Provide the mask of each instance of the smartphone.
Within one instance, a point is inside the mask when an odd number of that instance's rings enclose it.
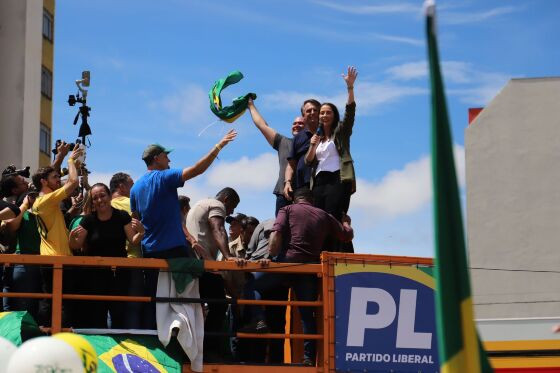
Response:
[[[90,83],[90,71],[83,71],[82,74],[82,85],[85,87],[89,87]]]
[[[86,153],[86,148],[84,144],[80,143],[76,143],[76,145],[75,146],[82,150],[82,155],[77,158],[77,159],[82,165],[85,161]]]

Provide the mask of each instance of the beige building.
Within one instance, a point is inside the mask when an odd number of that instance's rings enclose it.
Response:
[[[560,316],[560,78],[512,79],[467,128],[465,136],[467,196],[467,235],[475,309],[477,319],[513,318],[543,318]],[[550,328],[545,329],[550,335]]]
[[[52,122],[54,28],[55,0],[2,0],[0,4],[0,80],[0,165],[2,169],[12,163],[18,168],[30,165],[32,172],[39,167],[48,165],[50,161]]]

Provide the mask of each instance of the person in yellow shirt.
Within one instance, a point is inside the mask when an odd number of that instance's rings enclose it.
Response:
[[[36,217],[41,240],[40,255],[67,256],[72,255],[68,241],[68,231],[66,227],[64,217],[60,208],[60,202],[72,194],[79,185],[79,180],[77,170],[79,163],[78,159],[84,152],[76,146],[68,159],[68,179],[64,186],[61,186],[60,175],[59,171],[52,167],[39,168],[32,178],[34,186],[41,192],[33,204],[32,211]],[[43,326],[50,326],[51,314],[51,303],[49,299],[42,299],[39,306],[38,323]],[[46,293],[52,293],[52,269],[48,267],[40,268],[42,280],[42,290]],[[72,307],[66,301],[63,305],[62,320],[63,326],[69,326],[72,322]],[[73,282],[72,272],[64,270],[63,279],[63,292],[68,293]]]
[[[61,177],[59,172],[52,167],[47,167],[39,168],[32,178],[34,186],[41,192],[35,201],[32,210],[37,217],[39,230],[41,236],[40,255],[64,255],[68,256],[72,255],[68,242],[68,231],[66,227],[64,217],[60,208],[60,202],[70,196],[79,185],[79,180],[77,170],[77,160],[82,154],[82,150],[75,146],[68,160],[68,181],[61,187]]]
[[[111,203],[112,207],[125,211],[132,216],[130,205],[130,191],[134,183],[130,175],[120,172],[112,176],[109,186],[111,194]],[[141,245],[131,245],[128,241],[126,248],[128,257],[138,258],[142,258]]]

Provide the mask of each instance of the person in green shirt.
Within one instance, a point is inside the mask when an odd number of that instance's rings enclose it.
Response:
[[[35,199],[35,192],[28,192],[20,197],[20,214],[14,218],[6,222],[6,229],[11,232],[16,236],[17,242],[15,254],[39,255],[41,241],[38,229],[36,217],[31,211],[31,207]],[[41,292],[41,276],[39,267],[34,265],[26,265],[18,264],[11,267],[5,272],[4,292],[25,292],[36,293]],[[27,311],[36,319],[38,315],[38,309],[39,303],[38,299],[24,298],[3,298],[3,303],[4,311]]]

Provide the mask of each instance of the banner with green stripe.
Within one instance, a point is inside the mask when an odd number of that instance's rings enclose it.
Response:
[[[435,4],[434,0],[428,0],[424,3],[426,14],[426,27],[431,88],[431,97],[432,175],[433,179],[435,240],[436,316],[438,336],[438,347],[441,372],[473,372],[493,372],[484,351],[481,347],[475,325],[474,319],[461,210],[453,152],[452,140],[443,83],[439,61],[436,35]]]

